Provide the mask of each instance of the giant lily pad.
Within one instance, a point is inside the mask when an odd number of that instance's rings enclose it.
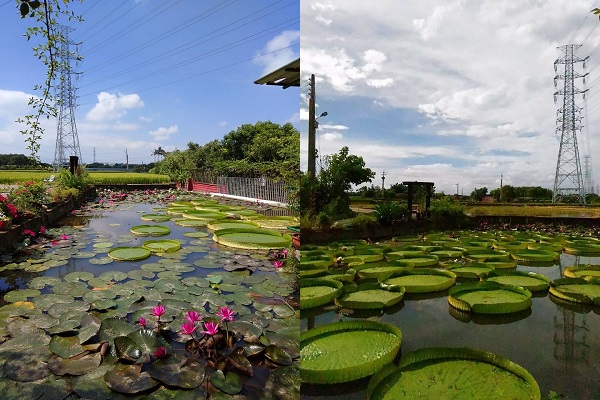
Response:
[[[300,309],[306,309],[320,306],[330,302],[339,295],[340,290],[343,285],[341,282],[335,280],[320,278],[309,278],[301,280],[300,297]]]
[[[397,327],[390,325],[372,321],[344,321],[318,327],[302,333],[301,338],[301,357],[300,372],[302,381],[307,383],[326,384],[345,382],[372,375],[384,365],[390,363],[399,351],[402,337],[401,332]]]
[[[354,288],[344,288],[344,294],[340,297],[334,300],[336,304],[344,308],[357,309],[379,309],[392,306],[402,301],[405,292],[405,288],[401,286],[387,286],[374,283],[375,284],[366,283]]]
[[[454,285],[456,279],[456,275],[449,271],[434,269],[420,269],[408,270],[404,269],[394,273],[390,278],[385,281],[386,284],[406,287],[406,293],[424,293],[444,290]]]
[[[166,214],[142,214],[141,219],[145,221],[160,222],[165,222],[170,220],[170,216]]]
[[[450,289],[449,294],[448,301],[450,305],[461,310],[484,314],[501,314],[521,311],[531,307],[531,292],[520,287],[509,285],[504,285],[494,282],[487,282],[483,282],[465,283]]]
[[[565,277],[577,278],[596,277],[600,277],[600,265],[580,265],[576,267],[569,267],[565,269],[563,273]]]
[[[118,247],[113,249],[108,252],[108,256],[115,260],[124,261],[130,261],[141,260],[147,258],[151,255],[151,251],[145,248],[141,247]]]
[[[501,400],[506,399],[524,399],[541,400],[540,388],[529,372],[509,360],[491,353],[465,348],[426,348],[403,355],[397,368],[391,365],[383,369],[371,379],[368,388],[368,400],[397,399],[456,399],[460,398],[471,399]]]
[[[139,225],[131,228],[130,232],[135,235],[142,236],[162,236],[166,235],[170,233],[170,229],[168,226],[160,225]]]
[[[145,249],[152,251],[150,252],[159,253],[174,252],[179,250],[181,245],[178,241],[174,240],[162,239],[164,240],[149,240],[145,241],[142,245]]]
[[[214,232],[213,240],[221,244],[231,247],[250,249],[275,249],[286,248],[291,245],[291,236],[287,235],[282,235],[277,231],[262,229],[260,230],[243,228],[245,229],[222,229]]]
[[[566,278],[558,279],[553,281],[549,290],[552,295],[564,300],[577,303],[600,305],[600,279],[593,277],[588,279],[576,278]]]
[[[545,276],[539,273],[519,271],[495,271],[488,274],[486,281],[495,282],[510,285],[519,286],[532,292],[537,291],[547,291],[550,285],[550,280]]]

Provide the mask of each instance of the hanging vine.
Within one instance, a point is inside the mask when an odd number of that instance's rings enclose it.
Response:
[[[61,46],[67,39],[58,27],[57,19],[62,15],[69,21],[75,20],[82,22],[82,17],[67,9],[71,0],[48,0],[44,2],[37,0],[18,0],[21,18],[35,18],[35,26],[27,28],[25,35],[28,41],[35,37],[41,37],[40,43],[32,47],[34,55],[43,62],[47,69],[46,77],[43,84],[33,86],[34,91],[41,91],[41,97],[31,96],[28,105],[32,107],[32,112],[22,118],[18,118],[16,122],[25,124],[25,128],[19,132],[24,135],[31,158],[39,162],[40,141],[44,133],[40,120],[44,117],[48,119],[57,116],[57,104],[60,100],[55,97],[52,93],[57,76],[57,72],[62,67],[61,63],[68,63],[67,59],[59,57],[59,51]],[[71,57],[81,60],[81,55],[71,53]]]

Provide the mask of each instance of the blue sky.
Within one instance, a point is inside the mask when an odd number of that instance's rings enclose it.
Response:
[[[253,82],[267,73],[299,57],[299,0],[164,0],[121,0],[99,1],[85,0],[82,5],[76,0],[69,8],[84,18],[84,23],[61,21],[75,28],[71,35],[84,59],[78,66],[76,123],[83,161],[89,163],[95,160],[99,162],[125,162],[126,148],[130,163],[152,162],[151,152],[160,146],[168,151],[186,148],[189,141],[201,144],[220,138],[243,124],[269,120],[281,124],[290,122],[299,128],[299,89],[257,85]],[[0,5],[0,47],[2,54],[0,69],[0,153],[29,153],[19,130],[24,128],[14,121],[30,112],[27,99],[39,93],[33,91],[34,85],[43,83],[46,68],[35,57],[23,33],[33,20],[20,18],[15,1],[2,1]],[[46,130],[39,155],[42,161],[52,163],[55,154],[56,120],[44,122]]]
[[[578,139],[583,168],[585,155],[589,155],[594,186],[600,183],[599,135],[600,107],[600,21],[589,11],[600,6],[600,0],[556,0],[534,1],[495,0],[468,1],[464,0],[382,0],[365,5],[363,1],[306,0],[301,2],[301,38],[302,76],[305,81],[313,72],[317,79],[317,116],[326,110],[329,114],[318,121],[317,146],[320,155],[335,153],[347,145],[351,153],[360,155],[377,174],[372,184],[381,185],[381,172],[386,171],[386,186],[397,182],[418,180],[435,182],[437,192],[456,193],[457,185],[460,193],[467,195],[476,188],[486,187],[490,190],[500,187],[501,175],[504,185],[553,187],[560,141],[556,131],[556,111],[562,105],[554,103],[554,62],[559,56],[558,45],[582,44],[577,54],[582,58],[589,56],[585,71],[579,63],[578,71],[590,73],[585,85],[578,79],[578,89],[589,89],[586,99],[576,98],[576,104],[582,107],[584,129]],[[301,91],[302,147],[302,166],[306,169],[307,88],[305,84]]]

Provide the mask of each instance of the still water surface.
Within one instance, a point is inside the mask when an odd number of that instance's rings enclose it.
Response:
[[[380,313],[341,315],[332,307],[302,313],[301,331],[332,322],[357,318],[367,318],[395,325],[402,330],[401,353],[407,353],[421,348],[443,346],[452,347],[468,347],[488,351],[507,358],[528,370],[539,384],[543,398],[547,397],[551,390],[573,400],[591,400],[600,399],[600,307],[560,305],[552,301],[557,299],[546,292],[538,297],[533,296],[531,310],[506,317],[476,317],[464,322],[454,317],[449,311],[454,311],[447,301],[447,290],[426,298],[407,295],[401,303]],[[367,379],[339,385],[302,385],[301,399],[323,399],[366,400]],[[516,270],[537,272],[545,275],[552,280],[560,278],[564,269],[577,264],[600,264],[600,257],[579,257],[561,254],[560,264],[549,267],[518,266]]]

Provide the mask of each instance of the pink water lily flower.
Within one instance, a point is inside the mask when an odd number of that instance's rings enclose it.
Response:
[[[159,318],[163,315],[165,314],[165,308],[164,306],[159,304],[159,305],[156,306],[151,308],[151,314]]]
[[[167,350],[166,348],[161,346],[162,347],[158,347],[153,353],[154,356],[158,358],[164,358],[167,354]]]
[[[218,331],[218,323],[214,322],[204,322],[204,329],[206,329],[200,333],[211,335],[212,335],[216,334]]]
[[[54,240],[50,242],[52,243],[51,244],[54,246],[58,245],[58,241]]]
[[[180,326],[182,332],[188,335],[192,335],[196,329],[196,327],[194,323],[192,322],[187,322]]]
[[[69,238],[66,234],[62,234],[64,235],[61,235],[61,240],[68,240]]]
[[[231,309],[228,307],[219,307],[219,311],[215,314],[220,317],[222,322],[227,320],[230,321],[234,321],[236,312]]]
[[[273,264],[275,268],[279,268],[283,267],[284,262],[280,260],[277,260],[273,262]]]
[[[202,321],[203,317],[196,311],[188,311],[186,316],[185,319],[185,320],[190,322],[193,323],[198,321]]]
[[[145,329],[147,325],[147,322],[145,318],[144,317],[140,317],[137,323],[139,325],[143,328]]]

